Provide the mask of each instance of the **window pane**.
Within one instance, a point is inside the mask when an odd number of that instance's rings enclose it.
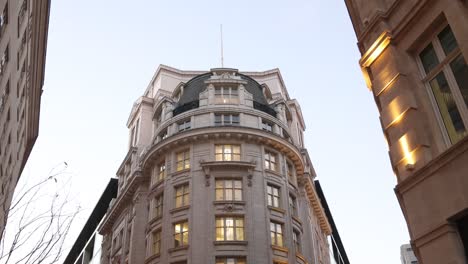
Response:
[[[236,189],[235,192],[235,200],[239,200],[238,201],[242,200],[242,191],[238,189]]]
[[[236,228],[236,240],[244,240],[243,228]]]
[[[182,240],[184,245],[187,245],[188,244],[188,240],[189,234],[190,233],[187,232],[183,233],[183,235]]]
[[[443,49],[446,55],[447,55],[457,47],[458,45],[451,29],[448,25],[443,31],[439,33],[438,37],[441,43]]]
[[[227,189],[226,191],[226,195],[225,200],[233,200],[232,191],[232,189]]]
[[[464,135],[466,131],[462,119],[451,92],[444,74],[445,73],[441,72],[434,79],[430,81],[430,85],[433,93],[438,105],[440,113],[443,119],[446,128],[452,143],[456,142]]]
[[[223,189],[216,189],[216,200],[223,200]]]
[[[429,44],[419,55],[424,68],[426,73],[428,73],[439,64],[439,62],[433,47],[432,44]]]
[[[466,106],[468,107],[468,67],[465,60],[462,55],[459,55],[455,60],[450,63],[450,65],[456,80],[459,88],[464,100]]]

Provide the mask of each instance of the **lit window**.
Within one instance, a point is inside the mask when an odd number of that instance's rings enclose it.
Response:
[[[216,241],[244,241],[244,219],[241,217],[216,217]]]
[[[267,131],[272,132],[272,125],[273,127],[272,123],[269,122],[265,120],[262,120],[262,129]]]
[[[240,161],[240,145],[216,145],[215,147],[215,151],[216,161]]]
[[[267,185],[267,200],[268,206],[277,207],[281,206],[280,205],[280,189],[277,187],[271,185]]]
[[[239,117],[239,115],[233,114],[215,114],[215,126],[238,126],[240,122]]]
[[[216,258],[216,264],[246,264],[246,262],[245,258],[241,258],[237,257],[236,258],[230,257],[224,257],[220,258]]]
[[[187,121],[184,121],[180,123],[178,123],[178,131],[180,132],[185,131],[191,129],[191,121],[189,120],[185,120]]]
[[[468,104],[468,67],[455,38],[449,26],[446,26],[419,55],[419,58],[425,73],[425,79],[434,97],[436,102],[445,127],[452,144],[456,143],[467,134],[466,127],[468,124],[468,120],[462,116],[468,116],[467,106]],[[449,56],[454,59],[447,60]]]
[[[176,202],[175,206],[176,208],[184,206],[189,205],[189,185],[187,184],[183,185],[182,185],[175,188],[175,202]]]
[[[152,233],[152,253],[153,255],[162,253],[161,252],[161,230],[158,230]]]
[[[301,253],[301,248],[300,233],[298,231],[294,230],[293,231],[293,242],[295,247],[295,251],[298,253]]]
[[[217,87],[219,88],[215,88],[215,103],[218,104],[238,104],[239,102],[239,97],[238,90],[237,88],[225,87]]]
[[[153,168],[153,184],[161,181],[165,178],[166,172],[166,168],[165,161],[160,162],[158,165]]]
[[[185,170],[190,168],[190,154],[189,150],[185,150],[185,151],[177,153],[177,171]]]
[[[216,180],[216,200],[219,201],[230,201],[234,200],[237,201],[241,201],[242,199],[242,181],[240,180]]]
[[[153,218],[158,218],[162,217],[163,211],[163,194],[156,196],[153,201]]]
[[[265,151],[265,168],[271,170],[276,171],[277,169],[277,157],[275,153],[267,151]]]
[[[282,224],[277,223],[273,222],[270,222],[270,227],[271,241],[272,245],[283,247],[283,237]]]
[[[290,195],[289,195],[289,207],[291,211],[291,213],[293,216],[297,216],[297,205],[296,198],[294,196]]]
[[[189,234],[189,230],[188,223],[187,221],[175,224],[174,225],[174,245],[175,247],[179,247],[188,245]]]

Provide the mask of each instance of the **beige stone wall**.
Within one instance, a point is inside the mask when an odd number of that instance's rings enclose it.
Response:
[[[408,225],[413,247],[421,263],[466,263],[460,238],[453,217],[468,208],[466,194],[468,183],[463,179],[468,172],[465,152],[468,142],[466,137],[455,144],[450,140],[437,105],[418,57],[421,52],[448,24],[451,28],[459,47],[454,53],[461,54],[467,61],[468,55],[467,43],[468,33],[468,6],[466,1],[451,1],[447,0],[427,1],[373,1],[373,11],[369,8],[368,1],[346,0],[346,4],[357,35],[358,45],[362,55],[360,62],[366,81],[378,107],[383,131],[389,145],[390,159],[398,181],[396,192]],[[466,110],[466,106],[461,106],[462,116]],[[442,64],[451,59],[448,57]]]

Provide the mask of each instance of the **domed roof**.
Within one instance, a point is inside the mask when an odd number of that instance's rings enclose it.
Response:
[[[198,108],[199,104],[199,94],[205,90],[207,86],[206,81],[210,80],[214,74],[213,72],[209,72],[204,74],[199,75],[189,80],[184,86],[183,93],[180,97],[178,102],[174,110],[174,116],[183,112],[187,111],[191,109]],[[272,108],[268,106],[268,103],[263,93],[261,85],[252,78],[246,75],[235,72],[237,73],[235,75],[239,82],[240,80],[247,91],[252,94],[254,103],[254,108],[266,112],[271,115],[276,116],[276,112]]]

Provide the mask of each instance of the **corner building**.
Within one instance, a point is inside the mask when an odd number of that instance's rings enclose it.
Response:
[[[408,226],[411,239],[411,244],[420,263],[425,264],[467,264],[468,248],[468,139],[467,135],[468,123],[468,18],[468,2],[460,0],[410,0],[406,1],[392,0],[367,1],[363,0],[345,0],[358,40],[358,46],[362,56],[359,62],[368,87],[371,91],[380,114],[381,126],[388,144],[391,163],[397,178],[396,194]]]
[[[279,71],[275,69],[263,72],[240,72],[235,69],[222,68],[204,72],[179,70],[165,66],[160,66],[142,97],[134,105],[127,124],[129,131],[129,150],[117,173],[119,180],[118,194],[99,229],[103,236],[102,263],[186,263],[190,264],[301,263],[330,263],[328,237],[332,231],[313,184],[315,173],[303,142],[304,120],[297,100],[290,99]]]

